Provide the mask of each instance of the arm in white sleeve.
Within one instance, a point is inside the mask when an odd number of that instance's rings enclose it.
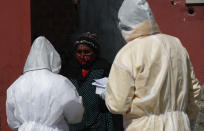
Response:
[[[7,95],[6,106],[6,110],[7,120],[9,127],[15,130],[17,130],[20,125],[21,125],[20,121],[17,120],[14,113],[15,109],[14,99],[13,95],[12,90],[10,87],[7,91]]]
[[[189,101],[187,109],[187,113],[191,122],[195,123],[196,120],[199,112],[199,108],[197,102],[200,98],[201,94],[200,91],[201,93],[201,87],[198,80],[197,79],[194,72],[193,67],[190,61],[190,59],[188,59],[189,68],[190,72],[189,72],[191,77],[190,81],[189,92]]]
[[[83,116],[84,110],[82,102],[81,97],[77,97],[75,98],[68,103],[65,107],[66,111],[65,109],[64,114],[69,124],[70,122],[70,124],[79,123],[81,121]]]
[[[131,74],[131,72],[126,69],[122,68],[122,67],[117,65],[114,63],[111,68],[111,73],[110,71],[109,78],[107,88],[105,94],[105,101],[107,106],[110,111],[111,112],[117,114],[125,114],[130,108],[134,94],[135,89],[134,84],[134,80]],[[121,62],[120,64],[122,64]]]
[[[71,95],[67,96],[72,98],[66,103],[66,104],[64,108],[64,113],[65,117],[69,124],[79,123],[82,119],[83,117],[84,109],[82,101],[82,97],[80,96],[79,95],[75,88],[73,84],[69,81],[69,89],[70,87],[69,94]]]

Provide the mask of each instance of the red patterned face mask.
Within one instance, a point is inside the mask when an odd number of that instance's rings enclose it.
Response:
[[[80,45],[76,50],[76,58],[79,63],[82,67],[84,69],[85,69],[89,68],[92,63],[93,62],[95,58],[95,53],[91,50],[93,49],[91,49],[85,45]]]
[[[93,54],[91,55],[77,55],[76,58],[79,63],[82,67],[82,68],[86,69],[90,67],[89,66],[93,63],[91,62],[95,59],[95,55]]]
[[[78,61],[81,65],[85,65],[91,60],[91,56],[81,55],[77,55],[77,59]]]

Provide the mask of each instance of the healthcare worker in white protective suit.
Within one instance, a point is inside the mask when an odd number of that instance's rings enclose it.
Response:
[[[187,51],[182,45],[178,38],[160,33],[158,26],[154,19],[148,3],[144,0],[125,0],[119,10],[119,24],[123,36],[127,43],[117,54],[113,63],[109,76],[108,86],[105,93],[105,100],[107,106],[112,113],[123,114],[124,121],[124,127],[126,131],[189,131],[190,129],[189,119],[195,121],[197,115],[198,109],[196,105],[196,100],[200,95],[200,86],[195,76]]]
[[[7,93],[6,109],[7,113],[7,120],[8,124],[12,129],[16,129],[19,131],[68,131],[69,129],[68,124],[80,122],[82,118],[84,110],[81,97],[78,94],[73,84],[66,78],[62,76],[57,74],[60,70],[61,66],[61,60],[59,55],[52,45],[46,38],[41,36],[36,39],[33,44],[24,67],[24,73],[8,88]]]

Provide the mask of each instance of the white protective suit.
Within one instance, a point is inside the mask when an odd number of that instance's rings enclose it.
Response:
[[[125,0],[120,8],[118,16],[120,21],[119,25],[121,29],[122,34],[127,42],[127,44],[118,52],[112,65],[107,86],[108,86],[105,93],[105,100],[107,106],[112,113],[123,114],[124,122],[124,127],[126,131],[189,131],[190,129],[189,119],[195,121],[197,115],[198,109],[195,103],[197,98],[200,97],[200,86],[195,76],[187,51],[182,45],[178,38],[160,33],[157,23],[155,21],[148,4],[145,0]]]
[[[8,125],[13,129],[18,129],[18,131],[68,131],[69,129],[68,124],[80,122],[83,116],[84,109],[82,103],[82,99],[78,94],[73,84],[66,78],[60,75],[56,74],[60,69],[61,65],[61,61],[60,56],[48,40],[44,37],[38,37],[34,42],[32,46],[24,68],[24,74],[19,77],[7,90],[7,99],[6,103],[7,119]]]

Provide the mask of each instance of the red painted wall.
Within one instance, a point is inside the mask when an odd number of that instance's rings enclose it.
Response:
[[[189,53],[191,59],[192,65],[193,63],[195,73],[201,84],[204,84],[204,6],[192,6],[194,9],[194,14],[190,15],[186,6],[185,5],[185,0],[148,0],[153,12],[162,32],[171,35],[178,37],[181,41]],[[170,1],[174,1],[174,5],[172,5]]]
[[[30,44],[30,1],[28,0],[1,0],[0,3],[0,99],[1,127],[1,131],[10,131],[9,127],[7,126],[5,108],[6,93],[6,89],[21,75],[26,58],[27,55],[29,50]]]

